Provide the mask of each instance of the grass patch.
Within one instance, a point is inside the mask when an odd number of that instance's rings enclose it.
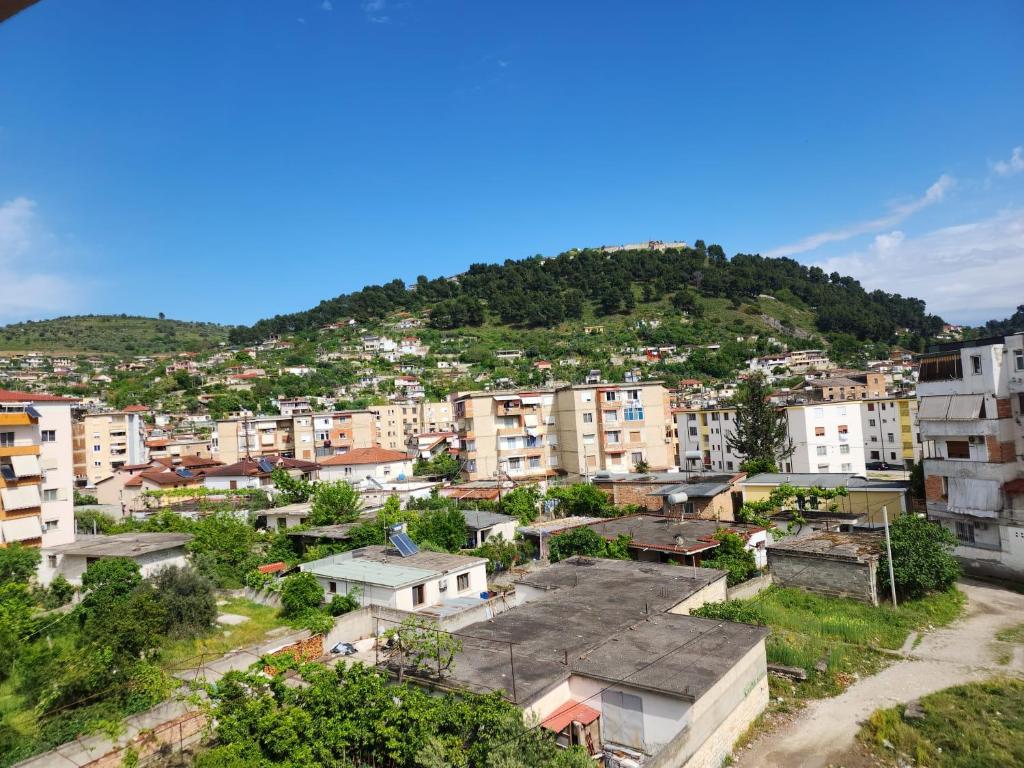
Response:
[[[819,698],[838,694],[858,677],[876,673],[888,663],[890,655],[884,651],[899,651],[911,631],[947,624],[959,616],[963,610],[964,596],[957,590],[934,594],[918,601],[908,602],[896,609],[886,606],[875,607],[854,600],[821,596],[794,589],[773,587],[752,599],[710,605],[697,610],[693,614],[765,625],[772,629],[766,643],[768,662],[802,668],[808,673],[808,679],[797,684],[787,684],[794,699]]]
[[[232,650],[257,643],[263,639],[268,631],[288,624],[278,616],[278,609],[253,602],[243,598],[233,598],[217,608],[220,613],[229,613],[247,616],[250,620],[235,626],[215,625],[208,634],[200,637],[173,641],[165,646],[161,655],[161,666],[168,671],[178,670],[184,667],[197,665],[201,656],[207,661],[223,655]]]
[[[1016,644],[1024,644],[1024,623],[1004,629],[998,632],[995,637],[1000,642]]]
[[[1024,699],[1024,680],[998,679],[953,687],[922,698],[920,702],[926,716],[920,720],[903,720],[903,706],[875,711],[857,736],[874,754],[890,764],[912,760],[915,764],[935,768],[981,768],[985,766],[1024,765],[1024,709],[1019,705]]]

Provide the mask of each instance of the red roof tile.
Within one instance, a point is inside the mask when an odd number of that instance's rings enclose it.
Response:
[[[17,391],[0,389],[0,402],[65,402],[69,403],[78,402],[77,398],[68,398],[46,394]]]
[[[322,466],[362,465],[410,461],[409,456],[403,452],[374,447],[355,449],[343,454],[332,456],[321,461]]]
[[[542,721],[541,726],[555,733],[559,733],[567,727],[571,722],[579,722],[585,726],[593,722],[601,715],[598,711],[582,703],[571,700],[556,709],[552,714]]]
[[[281,561],[276,562],[264,565],[258,566],[258,572],[262,574],[276,573],[284,571],[287,567],[285,563]]]
[[[153,409],[149,407],[144,405],[130,405],[123,408],[123,412],[147,412]]]

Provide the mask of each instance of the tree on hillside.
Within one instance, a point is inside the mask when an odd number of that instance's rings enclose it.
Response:
[[[312,525],[318,526],[349,522],[354,521],[362,510],[362,498],[358,491],[350,484],[342,480],[332,482],[322,482],[316,484],[312,496],[312,503],[309,520]]]
[[[893,570],[898,594],[910,599],[917,599],[932,591],[942,591],[951,588],[960,574],[960,565],[952,553],[958,541],[950,531],[938,524],[913,514],[904,514],[897,517],[890,525]],[[889,590],[888,559],[882,544],[882,555],[878,568],[880,587]]]
[[[744,459],[741,469],[745,471],[747,462],[756,462],[760,471],[769,464],[777,471],[777,462],[792,455],[795,449],[788,435],[788,421],[785,413],[769,402],[770,389],[764,376],[758,372],[749,377],[739,386],[735,400],[736,411],[734,431],[727,435],[727,443],[734,452]]]

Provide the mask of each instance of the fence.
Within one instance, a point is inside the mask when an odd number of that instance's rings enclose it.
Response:
[[[735,586],[727,589],[727,599],[731,600],[738,599],[748,599],[753,597],[768,587],[772,585],[773,581],[772,573],[768,572],[761,576],[750,579]]]

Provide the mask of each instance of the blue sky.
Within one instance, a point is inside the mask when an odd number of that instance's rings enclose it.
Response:
[[[853,275],[869,286],[921,297],[946,318],[967,323],[1008,315],[1024,298],[1024,149],[1024,81],[1024,3],[768,3],[487,0],[148,0],[44,0],[0,26],[0,262],[0,321],[90,312],[155,314],[235,323],[299,309],[364,284],[459,272],[470,263],[553,253],[576,246],[675,238],[722,243],[727,251],[785,255]]]

